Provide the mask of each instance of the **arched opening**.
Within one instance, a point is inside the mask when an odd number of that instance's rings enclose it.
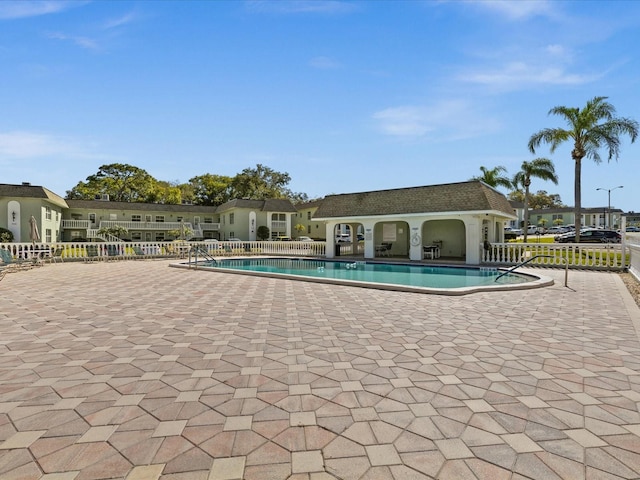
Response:
[[[409,243],[410,239],[409,225],[403,221],[383,221],[375,224],[373,237],[375,244],[375,257],[408,257],[410,247]]]
[[[360,223],[343,223],[341,224],[337,224],[334,229],[333,240],[336,246],[336,256],[341,256],[348,255],[353,256],[360,255],[364,255],[364,226]],[[331,239],[326,240],[331,241]]]
[[[455,260],[462,260],[466,258],[466,229],[463,221],[455,219],[447,219],[443,220],[433,220],[427,221],[422,224],[422,235],[423,247],[437,247],[439,258]]]

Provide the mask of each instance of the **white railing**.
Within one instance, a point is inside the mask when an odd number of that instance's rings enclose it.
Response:
[[[128,230],[178,230],[181,228],[187,228],[193,230],[193,228],[190,222],[145,222],[123,221],[106,221],[100,221],[99,228],[108,228],[116,226],[120,226],[125,228]]]
[[[623,268],[622,246],[618,244],[575,244],[555,243],[543,244],[495,243],[488,249],[484,249],[481,245],[481,262],[502,265],[514,265],[537,255],[543,255],[527,265],[551,267],[559,266],[564,267],[566,261],[571,268],[585,268],[601,270],[619,270]]]
[[[88,220],[80,220],[66,219],[62,219],[62,229],[87,229],[91,228],[91,222]]]
[[[216,231],[220,230],[220,223],[200,223],[199,226],[203,231]]]
[[[158,258],[186,257],[192,245],[198,245],[206,250],[211,256],[252,255],[279,255],[321,257],[325,256],[326,246],[325,242],[288,242],[258,241],[254,242],[244,241],[239,242],[222,241],[218,242],[55,242],[50,244],[40,243],[34,245],[30,243],[0,243],[0,248],[8,249],[15,258],[30,258],[36,253],[43,258],[51,257],[52,253],[57,248],[62,248],[62,260],[111,259]]]
[[[629,272],[632,273],[640,282],[640,244],[635,243],[628,246],[629,250],[629,263],[628,261]]]
[[[285,231],[287,227],[288,223],[287,221],[272,221],[271,224],[271,231]]]

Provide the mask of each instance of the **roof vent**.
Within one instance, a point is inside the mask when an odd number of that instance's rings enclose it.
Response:
[[[29,182],[22,182],[22,186],[31,186],[31,183]]]

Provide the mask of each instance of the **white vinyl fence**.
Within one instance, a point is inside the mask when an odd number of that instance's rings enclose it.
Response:
[[[513,265],[529,260],[528,265],[549,267],[560,266],[564,267],[566,262],[570,268],[580,268],[600,270],[622,270],[629,262],[628,245],[626,249],[626,263],[623,263],[622,244],[576,244],[554,243],[543,244],[501,243],[494,243],[487,249],[483,248],[481,256],[482,264]]]
[[[44,243],[0,243],[0,247],[7,250],[17,259],[37,258],[45,260],[57,257],[63,261],[124,259],[147,258],[186,258],[193,245],[197,245],[213,257],[236,255],[278,255],[301,256],[325,256],[325,242],[307,242],[243,241],[237,242],[221,241],[219,242],[61,242],[48,244]]]

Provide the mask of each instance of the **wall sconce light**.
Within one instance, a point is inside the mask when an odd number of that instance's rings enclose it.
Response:
[[[12,221],[15,222],[16,218],[16,212],[14,211],[12,211]]]

